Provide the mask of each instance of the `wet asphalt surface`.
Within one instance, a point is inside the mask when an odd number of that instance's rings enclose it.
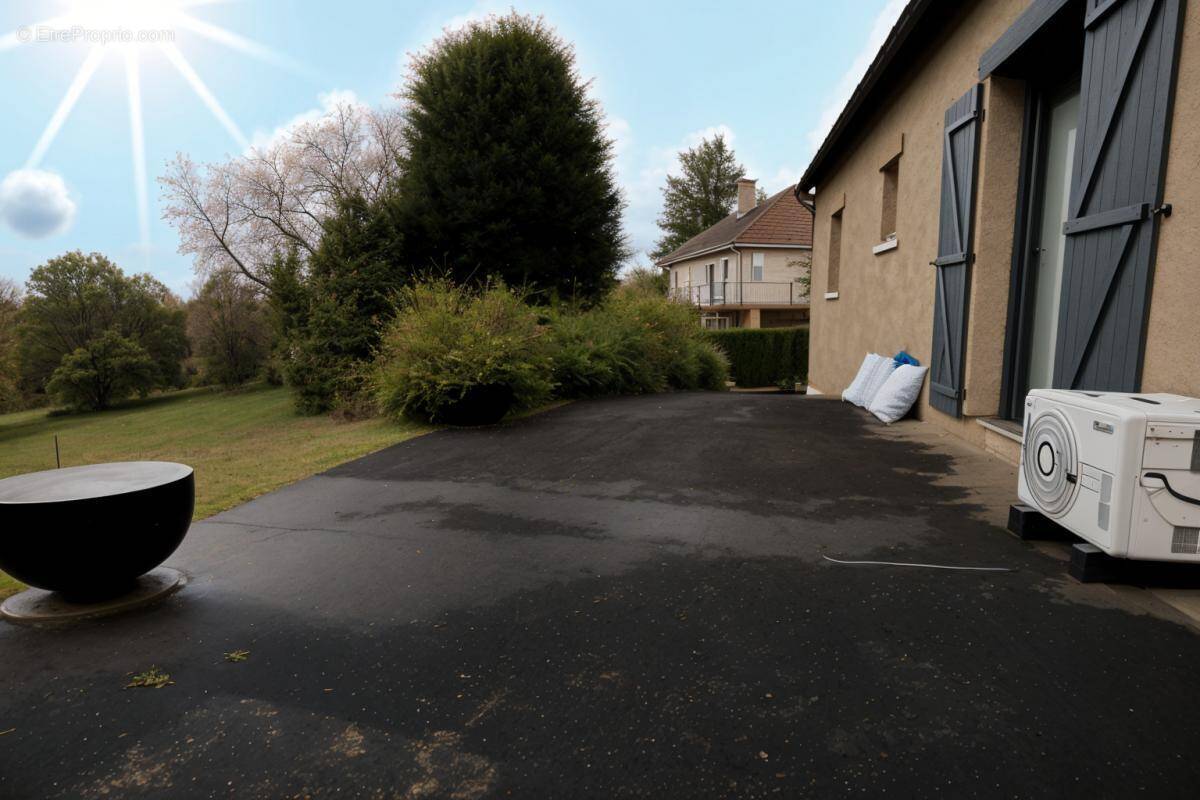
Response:
[[[951,457],[913,442],[878,436],[863,415],[837,402],[790,396],[683,394],[579,403],[494,429],[437,432],[361,459],[198,523],[168,564],[189,572],[191,584],[158,608],[56,630],[0,626],[0,797],[750,797],[775,796],[1196,797],[1200,788],[1200,635],[1169,620],[1073,601],[1064,565],[981,521],[964,490],[934,480],[949,469]],[[836,566],[821,555],[1014,567],[1015,572],[989,574]],[[155,664],[175,682],[163,689],[124,689],[129,677]],[[234,650],[250,651],[243,663],[224,660]]]

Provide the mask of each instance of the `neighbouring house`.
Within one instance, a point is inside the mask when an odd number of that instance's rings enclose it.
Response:
[[[1200,9],[1171,0],[911,0],[797,186],[799,192],[816,188],[810,383],[820,392],[839,393],[850,383],[865,353],[907,350],[930,366],[929,380],[916,408],[918,416],[1016,461],[1025,393],[1038,387],[1200,395]]]
[[[757,204],[756,180],[738,180],[737,210],[656,262],[667,271],[671,297],[700,306],[702,324],[709,328],[747,327],[758,328],[798,326],[808,324],[809,304],[807,281],[812,245],[812,212],[799,201],[793,185]]]

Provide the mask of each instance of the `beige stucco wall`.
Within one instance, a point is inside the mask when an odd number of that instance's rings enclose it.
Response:
[[[735,304],[742,310],[738,324],[742,327],[760,327],[756,304],[752,301],[756,296],[752,287],[752,260],[754,252],[764,253],[763,284],[772,284],[766,290],[772,297],[776,294],[783,296],[785,291],[782,285],[792,282],[803,273],[804,269],[791,263],[801,260],[807,263],[811,256],[810,250],[803,248],[756,248],[751,245],[738,245],[735,249],[729,248],[672,264],[668,272],[670,286],[685,295],[688,287],[707,285],[707,264],[715,264],[718,280],[721,274],[721,259],[729,258],[729,285],[742,280],[746,285],[743,296],[746,302]],[[797,285],[794,290],[796,302],[802,301],[803,286]],[[731,286],[726,290],[731,301],[737,296],[736,289]],[[767,308],[775,305],[761,305]]]
[[[944,111],[977,81],[979,57],[1028,6],[1028,0],[983,0],[961,14],[936,47],[928,48],[928,60],[911,76],[854,147],[818,186],[815,222],[810,384],[824,393],[840,393],[853,378],[866,352],[893,353],[903,348],[929,364],[936,271],[929,264],[937,252]],[[989,416],[998,412],[1015,217],[1024,90],[1020,82],[991,78],[985,85],[975,232],[976,263],[972,269],[966,358],[964,410],[968,417],[959,421],[928,407],[927,387],[918,403],[917,414],[981,443],[984,431],[969,416]],[[1152,302],[1143,387],[1145,391],[1177,391],[1200,395],[1200,340],[1195,323],[1200,317],[1200,182],[1195,174],[1200,150],[1200,91],[1190,87],[1200,76],[1200,11],[1192,11],[1187,18],[1165,196],[1176,212],[1163,226]],[[879,170],[892,156],[902,135],[896,249],[876,256],[871,251],[879,239],[883,178]],[[826,300],[830,216],[845,196],[838,300]]]
[[[1174,206],[1172,216],[1162,219],[1147,334],[1142,389],[1149,392],[1170,392],[1200,397],[1200,173],[1200,3],[1188,4],[1183,30],[1178,79],[1163,199]]]
[[[672,264],[669,269],[670,285],[683,287],[689,285],[695,286],[707,283],[705,266],[716,263],[719,280],[721,258],[730,259],[728,281],[751,281],[752,252],[764,252],[764,282],[787,282],[793,280],[803,272],[800,268],[789,266],[789,262],[809,258],[809,250],[801,248],[755,248],[751,245],[738,245],[737,250],[729,248]],[[739,252],[741,256],[741,277],[739,277]]]

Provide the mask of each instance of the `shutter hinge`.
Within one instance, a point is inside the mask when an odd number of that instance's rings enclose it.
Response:
[[[1170,217],[1173,210],[1172,204],[1168,203],[1165,203],[1156,207],[1151,210],[1151,215],[1160,215],[1164,217]]]

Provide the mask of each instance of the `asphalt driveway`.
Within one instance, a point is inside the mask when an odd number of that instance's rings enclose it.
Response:
[[[435,432],[296,484],[196,525],[169,564],[189,572],[193,583],[163,605],[126,616],[56,630],[0,626],[0,797],[545,797],[1112,796],[1195,797],[1200,786],[1200,638],[1192,627],[1105,589],[1070,583],[1063,563],[1013,539],[992,523],[998,511],[951,477],[997,469],[993,462],[916,438],[888,434],[840,402],[780,395],[682,394],[579,403],[491,430]],[[821,556],[1012,567],[1008,574],[839,566]],[[152,665],[169,672],[175,684],[161,689],[123,689],[129,675]],[[243,663],[227,662],[224,652],[249,650]]]

